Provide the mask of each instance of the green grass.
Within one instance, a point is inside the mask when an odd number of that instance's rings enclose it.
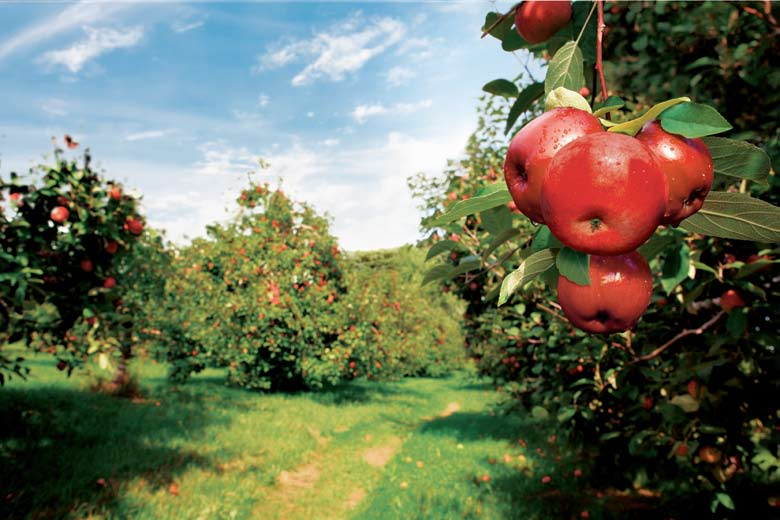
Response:
[[[90,377],[75,375],[69,379],[55,369],[49,356],[32,359],[29,381],[13,380],[0,390],[0,518],[258,518],[267,519],[354,518],[496,518],[570,518],[581,509],[566,499],[582,480],[571,477],[571,468],[557,460],[543,425],[517,416],[497,416],[490,410],[496,395],[472,374],[462,373],[446,379],[410,379],[393,383],[356,382],[322,393],[264,395],[226,387],[220,371],[209,371],[178,387],[166,383],[165,366],[138,362],[134,367],[147,398],[133,401],[108,397],[88,391]],[[549,473],[554,483],[543,485],[539,479]],[[520,437],[528,444],[524,450],[517,441]],[[479,480],[489,474],[490,483]]]

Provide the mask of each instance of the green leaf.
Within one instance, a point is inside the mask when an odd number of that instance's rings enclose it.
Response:
[[[510,30],[502,41],[502,49],[507,52],[512,52],[528,46],[528,42],[523,39],[516,30]],[[510,15],[509,19],[511,20],[514,18]]]
[[[616,111],[620,109],[625,106],[625,102],[621,98],[617,96],[610,96],[603,104],[597,105],[599,107],[592,113],[596,117],[601,117],[608,113]]]
[[[707,105],[692,103],[683,103],[669,108],[659,115],[662,128],[668,132],[680,135],[689,138],[697,138],[729,131],[733,127],[713,108]]]
[[[679,243],[676,248],[665,257],[662,270],[661,284],[667,295],[671,293],[677,285],[685,279],[688,275],[690,260],[690,250],[687,244],[683,243]]]
[[[780,243],[780,208],[768,203],[741,193],[717,192],[711,192],[700,211],[683,221],[680,226],[687,231],[717,237],[771,243]]]
[[[511,81],[504,79],[496,79],[485,84],[482,88],[482,90],[488,93],[508,98],[513,98],[518,96],[519,92],[517,86]]]
[[[600,436],[600,441],[605,441],[620,437],[622,432],[618,431],[612,431],[614,432],[609,432],[604,434]]]
[[[544,84],[540,82],[536,82],[529,85],[520,93],[511,108],[507,118],[504,135],[508,134],[514,125],[518,118],[532,106],[534,102],[542,96],[544,92]]]
[[[426,285],[434,281],[444,279],[448,279],[450,274],[455,268],[448,264],[441,264],[435,266],[427,271],[424,276],[421,285],[422,286]]]
[[[439,226],[453,222],[463,217],[483,211],[505,204],[511,200],[509,192],[505,185],[504,185],[485,195],[477,196],[457,202],[445,213],[428,224],[428,227],[434,227]]]
[[[471,255],[461,259],[457,267],[450,271],[446,278],[451,279],[456,277],[467,272],[475,270],[480,268],[482,264],[480,258]]]
[[[713,159],[715,173],[728,176],[746,179],[763,184],[767,184],[767,177],[771,167],[770,158],[762,149],[744,141],[715,137],[705,137],[703,140]]]
[[[546,409],[542,407],[537,405],[532,408],[531,413],[534,418],[539,419],[546,419],[549,417],[549,413]]]
[[[719,503],[728,509],[732,510],[736,509],[732,499],[728,494],[719,492],[720,493],[716,493],[716,497]]]
[[[532,254],[524,260],[516,270],[506,276],[502,282],[499,296],[498,305],[500,306],[507,302],[511,295],[539,275],[555,265],[556,251],[549,249]]]
[[[509,228],[500,233],[494,237],[487,249],[482,253],[482,258],[484,259],[488,258],[490,254],[503,244],[515,237],[519,235],[522,232],[518,229],[514,228]]]
[[[552,248],[559,249],[564,247],[562,243],[552,234],[548,226],[542,224],[538,229],[532,241],[531,246],[531,251],[540,251],[544,249]]]
[[[668,246],[675,242],[675,238],[671,236],[659,235],[654,235],[644,244],[637,250],[645,259],[649,261],[653,259]]]
[[[571,90],[579,90],[585,82],[583,71],[583,58],[580,50],[574,41],[570,41],[561,47],[555,54],[549,63],[548,69],[545,80],[545,93],[548,93],[559,87],[565,87]]]
[[[491,30],[489,34],[495,38],[503,42],[504,39],[512,32],[517,32],[512,29],[513,21],[513,16],[506,16],[503,21]],[[486,16],[485,22],[481,30],[484,31],[494,23],[503,14],[495,12],[489,12]]]
[[[545,102],[545,111],[549,111],[555,108],[564,107],[570,107],[579,109],[592,114],[592,110],[587,100],[577,92],[568,89],[564,87],[558,87],[550,92],[547,96]]]
[[[442,253],[452,251],[457,249],[461,249],[464,247],[457,242],[450,240],[443,240],[433,244],[430,249],[429,249],[425,259],[426,261],[437,256]]]
[[[652,107],[643,115],[635,119],[612,126],[606,131],[613,132],[622,133],[627,135],[634,136],[640,131],[643,125],[650,121],[655,119],[666,110],[676,105],[683,103],[690,102],[690,99],[686,97],[681,97],[657,104]]]
[[[699,402],[695,398],[688,394],[681,394],[673,397],[670,401],[670,403],[681,408],[684,412],[689,413],[696,412],[699,408]]]
[[[565,407],[560,410],[557,416],[558,421],[562,423],[566,422],[572,418],[576,413],[576,408],[572,407]]]
[[[576,284],[585,286],[590,285],[589,267],[590,265],[590,256],[564,246],[556,257],[556,266],[561,275]]]
[[[741,337],[747,325],[747,315],[744,309],[737,309],[729,313],[726,325],[726,328],[732,338],[737,339]]]
[[[512,214],[506,205],[502,205],[482,212],[481,215],[483,226],[487,229],[490,234],[495,235],[499,234],[505,230],[512,227]]]

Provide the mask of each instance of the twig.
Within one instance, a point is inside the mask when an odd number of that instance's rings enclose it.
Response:
[[[712,326],[726,313],[722,310],[716,314],[716,315],[696,329],[688,329],[684,330],[662,345],[646,355],[638,357],[632,360],[630,364],[647,361],[653,359],[658,356],[675,343],[686,336],[693,335],[700,335]]]
[[[485,29],[480,38],[482,39],[501,23],[508,17],[514,14],[519,4],[514,5],[508,12],[503,14],[504,15],[499,16],[497,20],[487,28]]]
[[[597,0],[598,12],[597,41],[596,69],[599,73],[601,88],[602,102],[606,101],[608,97],[608,92],[603,69],[602,56],[603,31],[605,27],[604,21],[603,4],[603,0]],[[607,119],[609,119],[609,114],[607,114]]]
[[[537,303],[536,306],[541,309],[554,316],[560,320],[566,323],[569,323],[569,320],[554,310],[542,304]]]

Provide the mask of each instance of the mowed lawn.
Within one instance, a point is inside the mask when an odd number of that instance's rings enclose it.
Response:
[[[226,387],[221,371],[209,371],[178,387],[166,382],[164,366],[142,361],[134,365],[146,395],[142,400],[110,398],[87,390],[91,378],[76,373],[69,379],[56,370],[50,357],[41,356],[31,361],[32,375],[26,383],[15,379],[0,390],[0,518],[257,518],[264,519],[361,518],[393,519],[432,518],[579,518],[584,507],[569,500],[585,477],[574,478],[572,466],[557,458],[546,424],[492,412],[497,394],[470,372],[442,379],[411,379],[389,383],[355,382],[326,392],[267,395]],[[549,474],[551,483],[541,482]]]

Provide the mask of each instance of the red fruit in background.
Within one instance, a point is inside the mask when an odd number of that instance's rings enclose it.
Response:
[[[108,276],[110,277],[105,278],[103,282],[103,287],[107,289],[111,289],[115,287],[116,285],[116,280],[114,277]]]
[[[11,193],[10,196],[11,201],[18,207],[22,207],[24,204],[24,200],[21,193],[15,192],[17,193]]]
[[[646,396],[643,401],[643,408],[648,411],[652,409],[654,404],[652,397]]]
[[[575,468],[573,472],[574,477],[577,478],[581,477],[582,475],[583,474],[581,469],[577,468]]]
[[[641,142],[652,152],[666,177],[669,190],[663,222],[676,226],[683,220],[695,213],[701,208],[713,182],[714,176],[713,162],[709,150],[701,139],[690,139],[664,131],[659,121],[651,121],[645,125],[635,138]]]
[[[542,477],[541,481],[543,484],[547,484],[551,482],[552,480],[551,476],[547,475],[547,476]]]
[[[720,304],[721,308],[727,312],[729,312],[735,308],[742,307],[746,305],[746,303],[739,293],[732,289],[730,289],[723,294],[720,298]]]
[[[457,193],[453,192],[452,192],[448,194],[448,200],[453,201],[457,200],[458,196]]]
[[[652,275],[647,261],[636,251],[626,255],[614,256],[590,256],[590,285],[586,286],[575,284],[560,274],[558,284],[558,299],[564,313],[574,326],[591,333],[608,333],[624,331],[634,326],[649,304],[652,293]]]
[[[494,465],[496,463],[496,459],[491,457],[491,458],[488,459],[489,464]]]
[[[700,391],[698,383],[694,380],[692,380],[688,383],[687,388],[687,390],[690,396],[698,399],[699,395],[699,391]]]
[[[94,266],[93,262],[89,259],[85,259],[80,262],[80,266],[83,271],[88,273],[93,271],[94,270]]]
[[[349,368],[352,369],[354,369],[356,366],[356,362],[352,361],[349,364]]]
[[[685,443],[680,443],[675,452],[676,456],[681,457],[686,457],[688,454],[688,445]]]
[[[63,361],[59,361],[57,364],[57,369],[61,371],[64,371],[67,367],[67,363]]]
[[[589,88],[584,86],[579,90],[579,94],[584,97],[586,97],[590,95],[590,91]]]
[[[649,150],[636,139],[623,134],[599,132],[584,136],[564,146],[551,161],[542,185],[541,204],[544,220],[555,237],[572,249],[595,255],[619,255],[635,250],[651,236],[663,218],[666,206],[667,194],[666,178]]]
[[[705,462],[709,464],[716,464],[721,461],[722,454],[720,450],[712,446],[703,446],[699,451],[699,457]]]
[[[568,0],[564,1],[556,0],[526,0],[520,4],[515,13],[515,26],[518,33],[528,42],[532,44],[544,42],[565,26],[571,18],[572,12],[571,2]]]
[[[144,228],[143,222],[137,219],[131,217],[127,217],[124,228],[134,235],[140,235]]]
[[[118,251],[119,245],[117,242],[113,241],[109,241],[105,246],[105,250],[110,254],[114,254]]]
[[[488,475],[486,474],[482,476],[481,479],[483,482],[488,483],[491,481],[491,477]]]
[[[66,207],[62,206],[58,206],[51,210],[50,215],[51,220],[59,224],[64,222],[68,219],[69,215],[69,211]]]
[[[517,209],[533,221],[540,223],[544,223],[540,199],[543,182],[546,176],[549,164],[558,151],[571,142],[585,135],[604,131],[597,118],[583,110],[567,107],[554,109],[536,118],[520,130],[511,141],[504,164],[504,175],[509,190]]]
[[[116,186],[113,186],[109,191],[109,195],[111,199],[117,201],[121,200],[122,196],[122,192],[120,188]]]

